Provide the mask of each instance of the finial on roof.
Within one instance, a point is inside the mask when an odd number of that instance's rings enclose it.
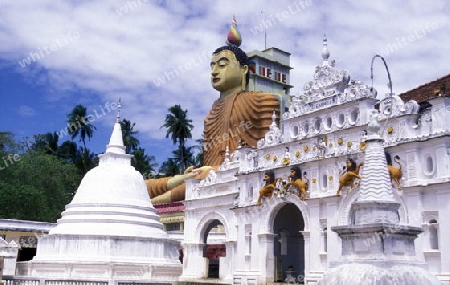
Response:
[[[231,25],[227,35],[226,44],[230,46],[234,46],[238,47],[241,45],[242,41],[241,35],[240,34],[237,28],[237,23],[235,15],[233,15],[233,17]]]
[[[120,120],[120,111],[122,106],[121,103],[121,99],[120,97],[118,103],[117,107],[118,109],[117,113],[116,122],[119,122]]]
[[[323,65],[328,65],[328,61],[330,54],[330,53],[327,47],[327,41],[326,34],[324,34],[323,43],[323,48],[321,54],[321,55],[323,59]]]

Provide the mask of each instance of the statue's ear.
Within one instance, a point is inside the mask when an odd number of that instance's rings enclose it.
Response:
[[[241,66],[242,76],[242,87],[241,85],[242,90],[245,90],[246,88],[247,83],[246,76],[248,72],[249,68],[248,65],[243,65],[245,66]]]
[[[244,74],[247,74],[249,69],[248,65],[243,65],[245,66],[242,66]]]

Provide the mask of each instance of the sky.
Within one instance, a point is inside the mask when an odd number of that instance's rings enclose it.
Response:
[[[304,84],[312,79],[316,66],[321,64],[322,38],[326,34],[330,56],[336,63],[336,68],[347,70],[352,78],[371,85],[371,62],[374,55],[382,55],[388,64],[394,93],[399,94],[449,74],[450,32],[450,3],[446,0],[414,0],[346,1],[296,0],[258,1],[224,0],[220,1],[138,0],[121,1],[99,0],[94,1],[0,0],[0,131],[11,131],[19,139],[49,132],[60,132],[60,143],[71,138],[61,133],[67,126],[67,115],[77,103],[86,106],[97,129],[86,147],[97,153],[103,153],[112,131],[117,111],[115,105],[120,97],[122,104],[121,116],[135,123],[141,146],[161,164],[175,148],[162,126],[169,107],[179,103],[193,122],[193,139],[199,139],[203,131],[203,120],[219,94],[210,85],[210,55],[217,48],[223,45],[234,14],[243,40],[241,47],[244,51],[260,50],[274,46],[291,53],[291,94],[301,94]],[[380,60],[375,60],[373,71],[373,86],[377,89],[380,100],[389,91],[386,69]]]

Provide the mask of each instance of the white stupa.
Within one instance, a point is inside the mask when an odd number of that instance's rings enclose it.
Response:
[[[131,155],[125,153],[121,128],[119,121],[119,113],[105,154],[99,155],[99,165],[85,175],[71,203],[67,205],[56,225],[47,235],[38,239],[37,253],[33,260],[18,265],[19,275],[42,277],[55,277],[69,279],[86,279],[110,281],[124,280],[131,281],[136,280],[161,281],[165,282],[176,281],[182,270],[182,266],[179,260],[179,243],[168,238],[147,193],[147,188],[142,175],[131,166]]]

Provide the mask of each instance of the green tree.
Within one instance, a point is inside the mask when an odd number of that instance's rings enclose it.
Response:
[[[180,174],[179,167],[178,165],[173,158],[168,158],[168,160],[164,161],[159,169],[159,173],[164,177],[170,176],[174,176],[178,174]]]
[[[0,171],[0,181],[2,182],[0,186],[0,217],[7,218],[34,220],[40,221],[55,222],[60,216],[60,214],[71,200],[81,180],[81,176],[78,172],[74,164],[61,159],[54,155],[46,154],[40,151],[35,151],[31,150],[21,154],[19,159],[12,164]]]
[[[31,148],[32,150],[41,151],[45,153],[50,154],[57,155],[58,153],[58,135],[56,132],[52,133],[48,133],[44,134],[34,135],[34,141],[32,144]]]
[[[202,138],[195,140],[197,144],[197,145],[194,146],[195,150],[195,154],[194,158],[195,164],[196,167],[200,167],[203,166],[204,162],[204,140],[203,135],[202,133]]]
[[[141,173],[145,178],[149,178],[153,176],[155,172],[155,168],[159,165],[155,162],[155,156],[145,154],[145,149],[139,148],[132,152],[133,157],[132,157],[131,161],[131,165],[135,167],[135,169]]]
[[[58,147],[58,156],[70,162],[75,162],[77,155],[78,146],[77,145],[75,142],[68,140],[64,142]]]
[[[178,144],[181,157],[181,166],[180,173],[182,173],[186,168],[185,160],[183,156],[184,155],[183,151],[186,140],[192,138],[191,130],[193,129],[192,120],[188,119],[187,110],[183,110],[180,105],[174,105],[168,109],[169,113],[166,115],[165,122],[161,128],[164,127],[167,129],[166,138],[171,138],[173,144]]]
[[[194,158],[193,152],[194,146],[190,146],[190,147],[183,146],[182,148],[172,151],[173,157],[173,159],[180,169],[181,167],[183,165],[196,165],[195,156]]]
[[[68,131],[71,136],[72,140],[78,136],[80,136],[80,141],[82,141],[84,148],[86,147],[85,142],[86,136],[89,140],[93,135],[93,133],[96,128],[93,124],[91,124],[88,118],[87,114],[87,110],[85,106],[81,105],[76,105],[73,109],[71,113],[67,115],[67,121],[69,125]]]
[[[131,122],[125,119],[123,119],[120,123],[122,131],[122,136],[124,144],[126,147],[126,153],[131,153],[131,151],[136,150],[137,150],[140,144],[139,140],[134,136],[140,132],[136,130],[134,130],[135,123],[131,124]]]
[[[14,136],[11,132],[7,131],[3,131],[5,132],[0,132],[0,151],[5,151],[10,150],[16,147],[16,142],[15,144]]]
[[[49,221],[54,220],[50,213],[50,209],[48,207],[44,193],[40,192],[37,188],[29,185],[24,185],[12,183],[7,183],[3,181],[0,181],[0,191],[1,195],[0,204],[0,217],[5,218],[9,218],[25,220],[42,221]]]
[[[80,147],[77,151],[74,163],[79,171],[79,173],[83,176],[90,170],[98,165],[98,159],[95,154],[90,151],[89,149],[82,147]]]

